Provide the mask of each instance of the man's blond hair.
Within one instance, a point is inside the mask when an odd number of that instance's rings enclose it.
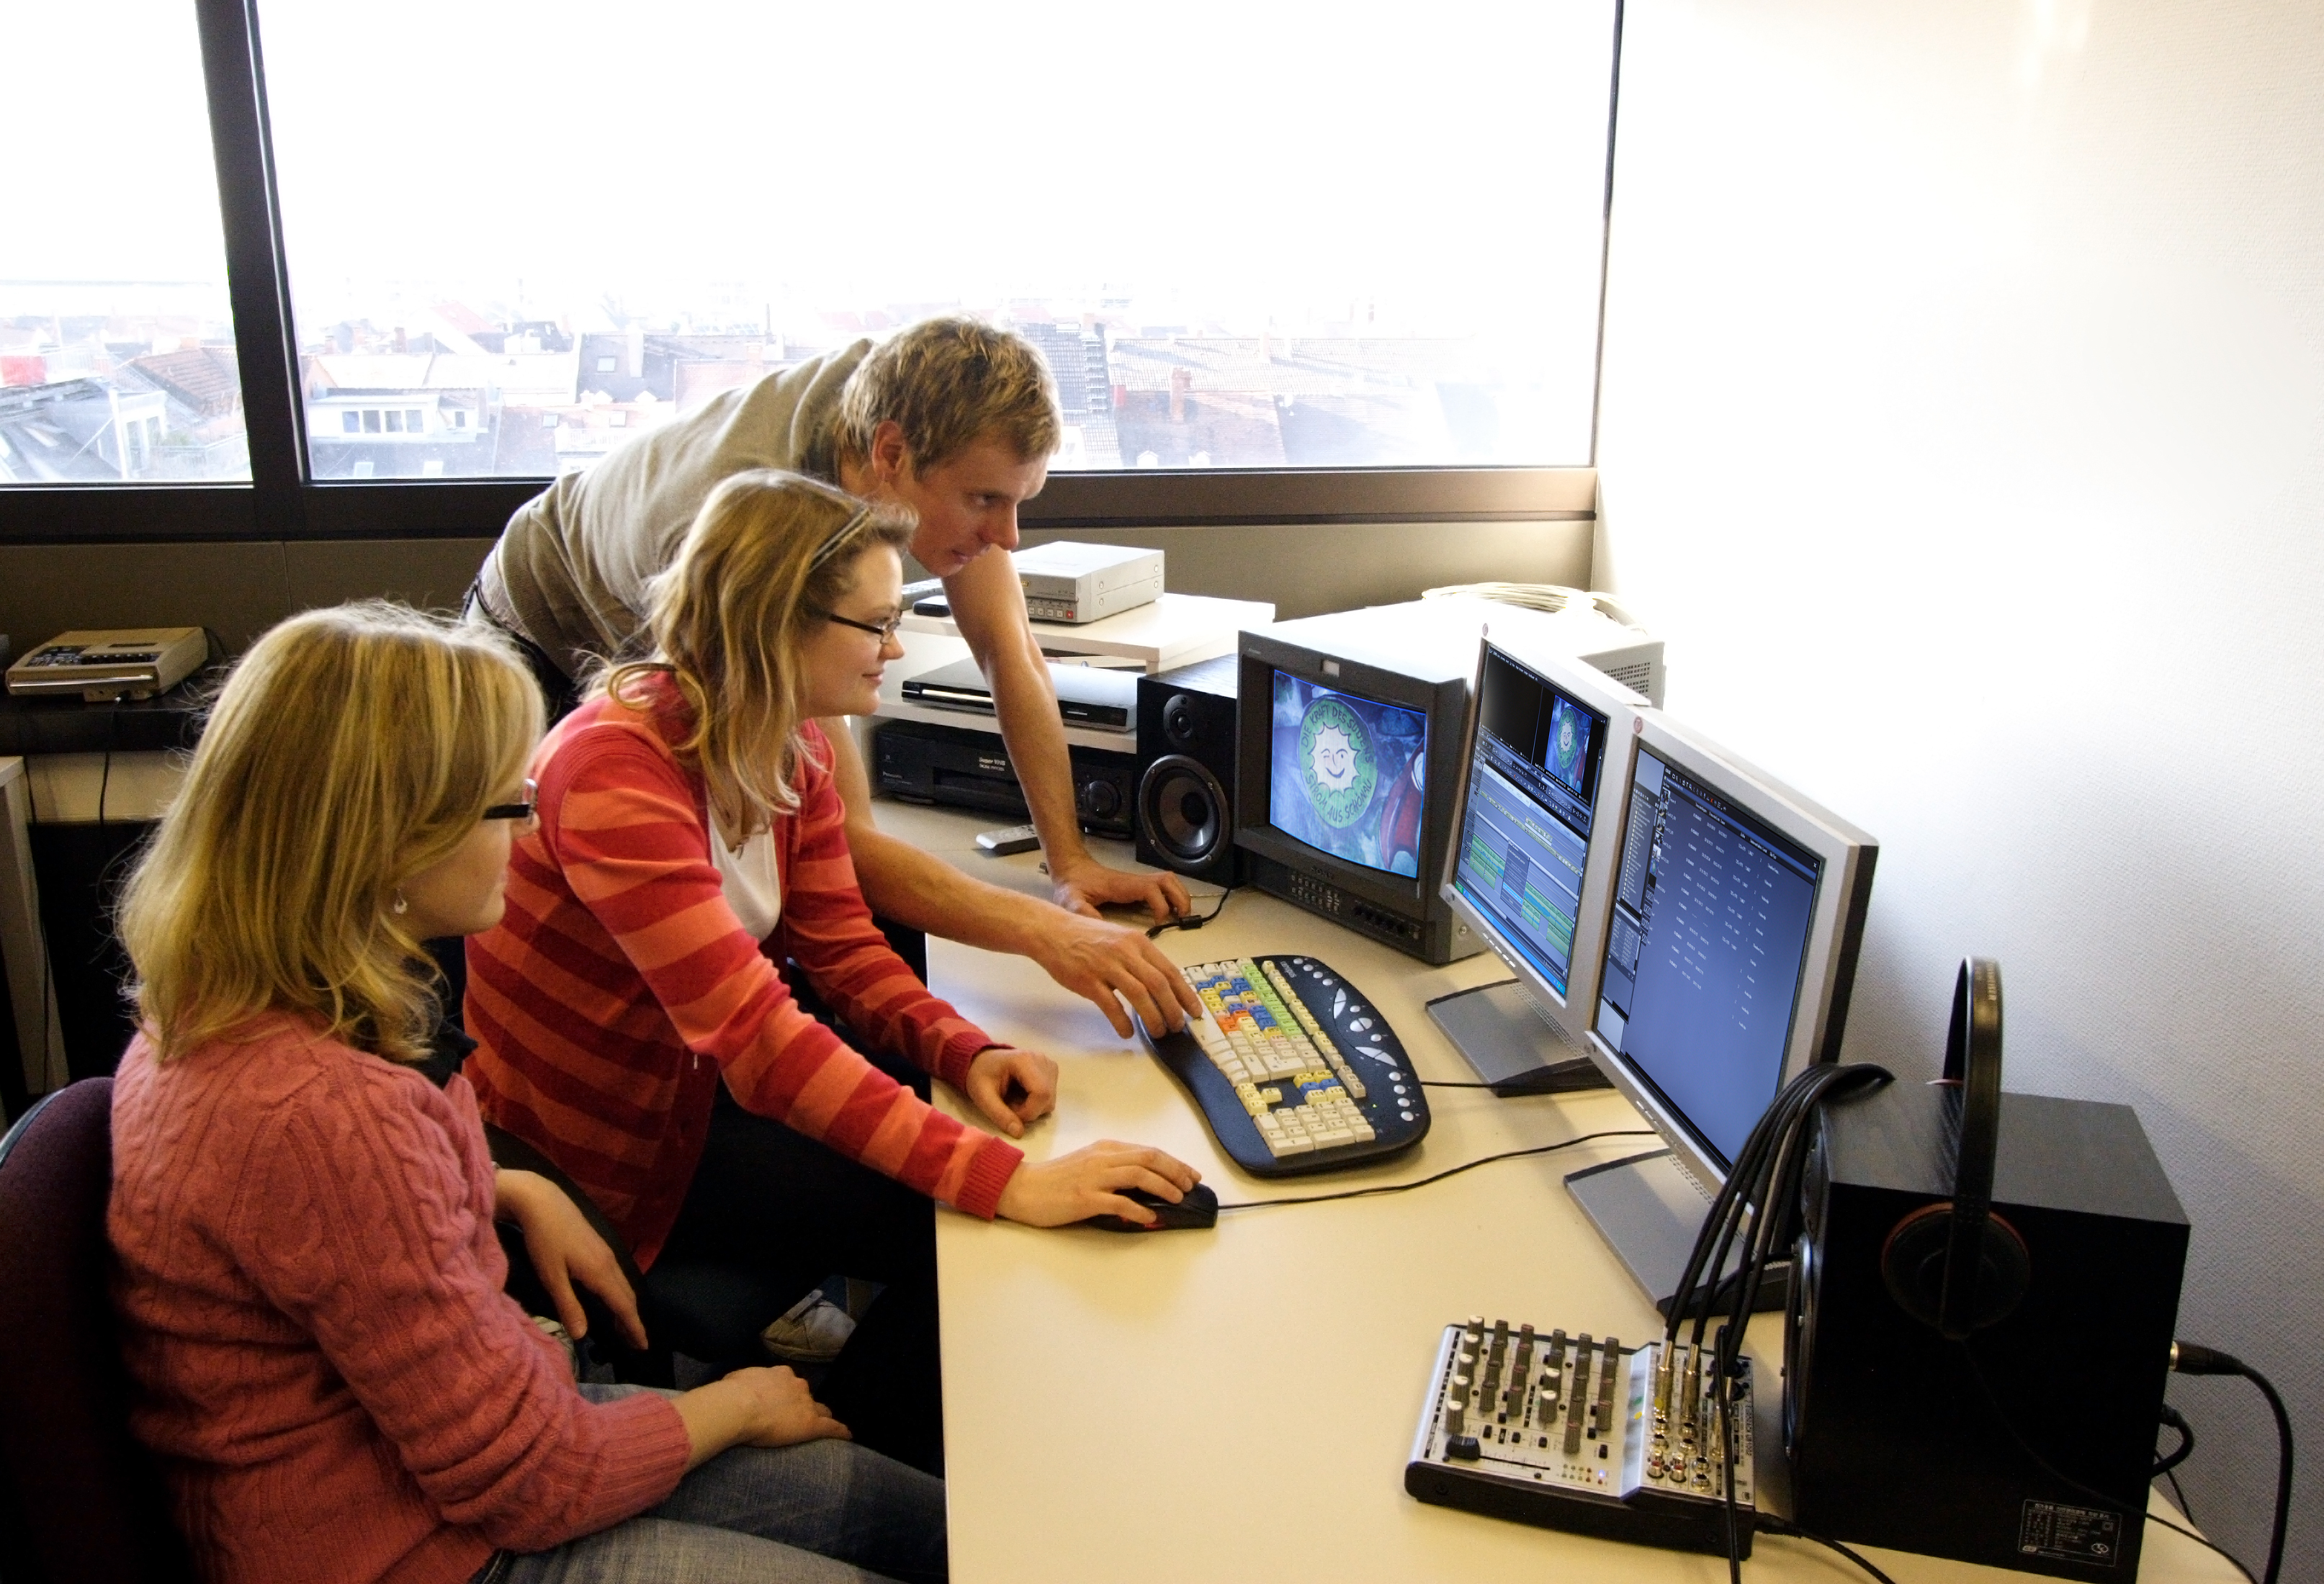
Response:
[[[134,1001],[158,1057],[165,1062],[275,1011],[304,1016],[346,1044],[399,1062],[421,1059],[436,1008],[426,952],[394,908],[399,884],[449,855],[523,766],[541,731],[541,699],[524,665],[497,634],[378,601],[305,612],[270,629],[235,668],[213,705],[182,786],[125,887],[115,922],[135,971]]]
[[[844,385],[836,422],[833,476],[840,461],[861,464],[869,459],[879,424],[892,420],[900,427],[909,465],[917,474],[953,459],[981,441],[996,441],[1022,461],[1047,459],[1059,446],[1061,419],[1055,382],[1038,350],[1022,337],[971,318],[940,317],[913,324],[873,347]]]
[[[904,507],[871,504],[809,477],[772,470],[751,470],[727,478],[706,499],[669,566],[648,585],[650,658],[614,667],[602,684],[619,704],[641,710],[649,703],[638,686],[650,674],[668,674],[693,714],[687,733],[672,746],[679,760],[701,775],[720,835],[734,847],[795,806],[800,728],[806,718],[805,649],[852,585],[863,552],[882,545],[900,554],[910,540],[917,519]]]

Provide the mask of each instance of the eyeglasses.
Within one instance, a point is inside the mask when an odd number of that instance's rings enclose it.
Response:
[[[875,625],[826,611],[820,613],[829,622],[877,637],[883,647],[895,640],[907,613],[899,610],[883,623]]]
[[[538,787],[535,780],[528,777],[522,783],[522,801],[486,806],[480,816],[483,821],[509,820],[530,823],[537,819]]]

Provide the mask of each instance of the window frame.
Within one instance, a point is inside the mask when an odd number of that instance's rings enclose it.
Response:
[[[496,538],[514,509],[552,482],[545,477],[352,483],[312,478],[260,45],[257,0],[189,0],[197,14],[252,479],[246,483],[0,486],[0,544]],[[1620,81],[1624,0],[1616,0],[1604,202],[1600,214],[1600,287],[1589,461],[1574,466],[1231,469],[1056,473],[1019,514],[1026,529],[1584,520],[1595,515],[1597,419],[1602,391],[1604,277]]]

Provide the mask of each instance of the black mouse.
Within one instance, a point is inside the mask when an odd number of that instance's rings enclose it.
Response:
[[[1120,1232],[1144,1232],[1171,1229],[1202,1229],[1215,1227],[1219,1205],[1215,1193],[1207,1185],[1197,1182],[1178,1202],[1171,1202],[1148,1192],[1134,1188],[1122,1191],[1122,1196],[1156,1211],[1157,1220],[1150,1225],[1135,1222],[1117,1215],[1103,1214],[1089,1218],[1082,1224],[1106,1230]]]

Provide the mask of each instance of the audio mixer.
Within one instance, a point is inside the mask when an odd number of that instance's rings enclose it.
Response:
[[[1726,1554],[1726,1452],[1711,1347],[1654,1342],[1626,1352],[1616,1339],[1549,1332],[1473,1316],[1463,1325],[1447,1325],[1405,1475],[1407,1492],[1420,1500],[1536,1524],[1669,1548]],[[1749,1359],[1734,1383],[1736,1539],[1738,1555],[1748,1556],[1754,1516]]]

